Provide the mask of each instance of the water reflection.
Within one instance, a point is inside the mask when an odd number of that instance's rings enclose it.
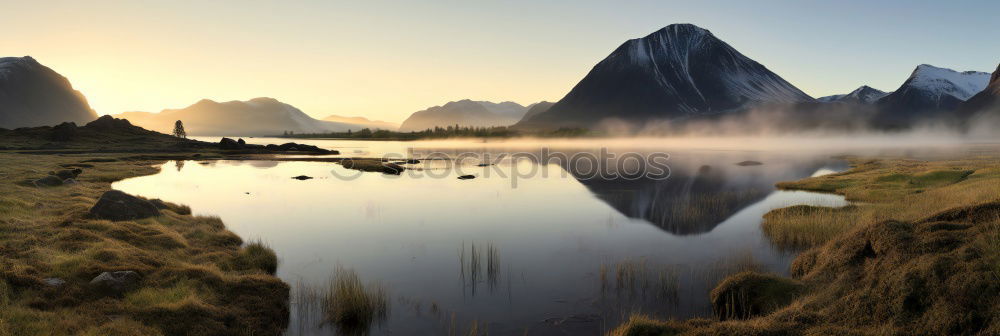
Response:
[[[795,204],[844,205],[842,196],[772,191],[774,182],[805,177],[823,169],[837,170],[835,162],[817,155],[721,152],[671,152],[671,178],[609,181],[579,178],[569,166],[525,161],[511,161],[488,167],[469,166],[482,171],[475,180],[458,180],[454,171],[434,170],[444,175],[437,179],[364,173],[353,180],[339,180],[330,173],[350,174],[337,164],[317,162],[207,161],[115,183],[114,188],[135,194],[189,205],[196,214],[220,216],[230,229],[246,239],[262,239],[275,249],[281,260],[277,275],[289,283],[326,289],[331,274],[339,267],[352,269],[365,284],[376,282],[385,287],[389,303],[384,321],[369,328],[371,334],[419,335],[488,330],[491,335],[600,335],[633,312],[676,318],[711,315],[707,292],[725,275],[748,268],[785,274],[793,254],[773,248],[760,231],[761,216],[771,209]],[[339,333],[318,310],[297,294],[293,296],[290,335],[326,335]],[[537,170],[539,174],[524,176],[514,189],[508,179],[484,171],[497,168],[509,176],[518,168]],[[742,167],[734,164],[748,159],[764,162],[762,166]],[[305,182],[290,179],[298,174],[317,177]]]

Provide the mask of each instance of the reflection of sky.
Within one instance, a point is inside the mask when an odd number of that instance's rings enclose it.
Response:
[[[682,292],[678,306],[663,307],[647,302],[601,301],[597,272],[601,264],[642,259],[662,265],[682,265],[692,269],[747,252],[774,272],[786,272],[791,256],[770,248],[759,232],[760,217],[770,209],[809,200],[832,205],[842,205],[840,197],[779,191],[735,213],[708,233],[678,237],[640,219],[630,219],[601,200],[557,165],[534,167],[527,161],[492,168],[509,173],[512,167],[526,171],[534,168],[547,173],[521,178],[513,189],[508,178],[480,173],[477,180],[455,180],[455,171],[442,178],[395,176],[349,171],[336,164],[309,162],[220,161],[213,165],[187,163],[179,172],[171,161],[160,174],[121,181],[113,186],[126,192],[190,205],[197,215],[219,215],[230,229],[246,239],[262,239],[273,246],[282,260],[278,275],[292,284],[301,279],[315,284],[326,279],[337,264],[357,270],[363,279],[383,281],[394,297],[421,303],[425,310],[433,303],[445,312],[457,312],[459,320],[491,321],[491,334],[520,333],[521,328],[538,324],[543,318],[598,314],[611,326],[625,311],[620,304],[678,317],[707,314],[707,289],[681,274]],[[746,154],[689,154],[675,165],[696,167],[708,161],[735,178],[726,180],[738,186],[761,183],[772,185],[775,179],[809,176],[813,171],[799,172],[788,164],[756,167],[739,167],[724,164],[742,160]],[[491,293],[483,283],[475,296],[459,276],[458,250],[464,246],[494,244],[499,250],[501,280],[497,290]],[[435,333],[441,325],[424,313],[418,318],[412,308],[394,302],[392,318],[384,328],[400,333]],[[589,333],[599,333],[602,323],[580,324]],[[290,177],[305,174],[316,178],[303,182]]]

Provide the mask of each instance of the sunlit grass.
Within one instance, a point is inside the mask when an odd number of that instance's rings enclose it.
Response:
[[[798,206],[773,210],[764,216],[763,231],[779,248],[802,249],[820,245],[853,228],[888,220],[914,221],[934,213],[957,207],[966,206],[1000,199],[1000,161],[992,159],[969,160],[943,161],[885,160],[855,161],[855,168],[846,172],[777,184],[782,189],[810,190],[843,194],[848,200],[855,201],[854,205],[841,208]]]
[[[260,270],[271,274],[275,274],[278,266],[278,259],[276,254],[272,248],[262,241],[257,240],[246,244],[233,259],[232,264],[234,269],[239,270]]]
[[[134,221],[113,222],[88,218],[87,213],[103,192],[110,190],[110,182],[123,178],[156,173],[162,161],[118,159],[131,154],[108,155],[87,164],[75,185],[36,189],[25,182],[67,165],[76,165],[95,157],[88,155],[31,155],[0,153],[0,232],[0,306],[0,335],[142,335],[175,334],[184,330],[211,330],[222,334],[238,330],[278,331],[287,317],[284,302],[288,294],[288,287],[267,272],[274,264],[252,249],[241,248],[242,241],[217,218],[191,216],[188,207],[167,203],[160,216]],[[98,297],[88,291],[88,282],[103,271],[135,270],[142,278],[139,288],[120,299]],[[59,288],[46,287],[43,278],[59,278],[67,283]],[[255,260],[247,270],[231,270],[229,266],[244,260]]]

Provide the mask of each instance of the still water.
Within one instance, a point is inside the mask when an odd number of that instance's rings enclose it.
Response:
[[[186,161],[166,163],[159,174],[116,182],[113,188],[134,194],[189,205],[195,214],[220,216],[230,229],[248,241],[259,239],[273,247],[281,260],[277,275],[290,284],[324,285],[337,267],[355,270],[365,283],[381,283],[389,293],[389,315],[371,326],[371,334],[418,335],[467,332],[473,325],[494,335],[600,335],[634,312],[670,319],[712,315],[707,293],[726,275],[747,268],[786,274],[795,252],[774,248],[760,230],[761,217],[769,210],[796,204],[842,206],[846,203],[841,196],[774,190],[775,182],[846,170],[846,162],[830,158],[830,153],[671,149],[659,150],[668,154],[669,177],[589,178],[579,172],[580,162],[550,162],[534,159],[506,159],[489,166],[477,166],[484,160],[424,161],[398,176],[352,171],[334,163],[259,161]],[[516,149],[480,145],[446,146],[441,143],[338,141],[311,140],[311,144],[374,156],[396,153],[409,157],[469,151],[500,156]],[[293,300],[289,335],[330,335],[338,330]],[[566,145],[565,153],[598,152]],[[740,166],[736,162],[759,161],[762,165]],[[538,148],[516,148],[519,152],[538,153]],[[634,152],[646,155],[655,149],[646,147]],[[611,153],[629,152],[627,148],[611,148]],[[596,162],[596,166],[616,165],[614,161]],[[460,180],[457,176],[473,174],[476,179]],[[291,179],[299,175],[311,176],[310,180]]]

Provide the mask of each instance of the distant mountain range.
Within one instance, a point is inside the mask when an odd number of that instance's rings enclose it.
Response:
[[[322,121],[327,121],[347,124],[356,125],[356,127],[367,128],[374,130],[378,129],[383,130],[390,130],[394,131],[399,129],[400,124],[378,120],[370,120],[364,117],[348,117],[336,115],[330,115],[323,118]]]
[[[90,107],[85,97],[70,84],[69,80],[29,56],[0,58],[0,128],[12,128],[54,125],[68,121],[82,125],[97,118],[95,111]]]
[[[183,109],[167,109],[158,113],[144,112],[127,112],[115,115],[113,117],[126,119],[136,125],[152,130],[169,134],[173,129],[175,121],[182,120],[188,135],[245,136],[260,136],[281,134],[286,131],[298,133],[310,133],[343,132],[349,129],[358,130],[367,126],[351,123],[316,120],[295,107],[272,98],[262,97],[244,101],[217,102],[205,99]]]
[[[403,132],[421,131],[438,127],[445,127],[458,125],[462,127],[478,127],[509,126],[514,124],[528,112],[528,108],[519,104],[512,102],[495,103],[486,101],[474,101],[466,99],[462,100],[449,102],[441,106],[436,106],[413,113],[401,124],[399,130]]]
[[[935,67],[924,64],[917,67],[910,76],[898,89],[875,102],[878,113],[872,120],[874,126],[881,128],[903,128],[925,120],[956,119],[955,111],[960,104],[986,88],[990,78],[990,73],[971,71],[960,72],[949,69]]]
[[[692,119],[740,111],[761,103],[791,103],[813,101],[811,97],[755,61],[745,56],[706,30],[690,24],[673,24],[642,38],[627,41],[600,62],[563,98],[546,111],[520,121],[516,126],[521,128],[590,127],[610,118],[633,122],[641,122],[658,119]]]
[[[989,117],[990,121],[995,122],[1000,122],[1000,64],[993,73],[987,87],[959,105],[958,110],[959,118],[964,119],[979,117]],[[1000,123],[990,126],[1000,127]]]
[[[456,125],[476,127],[509,126],[528,131],[573,127],[594,128],[611,119],[639,125],[665,120],[681,126],[690,121],[705,126],[725,118],[729,126],[745,124],[731,119],[753,114],[754,122],[775,129],[822,128],[859,129],[865,128],[902,129],[923,122],[945,121],[952,125],[964,125],[971,116],[1000,113],[998,75],[972,71],[961,72],[925,64],[917,66],[899,88],[889,93],[864,85],[849,93],[814,99],[759,63],[747,57],[706,30],[690,24],[673,24],[641,38],[626,41],[598,64],[564,97],[556,102],[541,102],[525,106],[512,102],[460,100],[414,112],[401,124],[334,115],[318,121],[295,107],[272,98],[255,98],[248,101],[217,102],[205,99],[185,108],[164,110],[158,113],[128,112],[114,115],[151,130],[170,133],[176,120],[182,120],[189,135],[259,136],[280,134],[284,132],[307,133],[340,132],[365,128],[409,132]],[[97,117],[81,93],[73,89],[66,78],[27,56],[0,58],[0,128],[48,125],[69,121],[83,124]],[[773,111],[761,116],[758,111]]]
[[[739,116],[755,107],[792,112],[780,114],[781,124],[806,125],[855,124],[847,120],[864,118],[867,125],[879,128],[906,128],[922,121],[954,121],[961,118],[961,113],[955,113],[960,104],[985,88],[989,78],[988,73],[971,71],[961,72],[924,64],[917,67],[897,90],[887,93],[864,85],[849,93],[813,99],[760,64],[748,58],[706,30],[690,24],[673,24],[642,38],[627,41],[594,67],[567,95],[543,112],[530,113],[514,126],[526,130],[549,129],[564,127],[594,127],[607,120],[620,120],[640,125],[650,121],[709,121],[727,116]],[[833,122],[823,122],[828,118],[840,119]],[[823,106],[836,102],[839,106]]]
[[[817,101],[829,103],[835,102],[838,103],[865,104],[871,104],[884,97],[889,94],[889,93],[864,85],[847,94],[834,95],[817,98]]]

